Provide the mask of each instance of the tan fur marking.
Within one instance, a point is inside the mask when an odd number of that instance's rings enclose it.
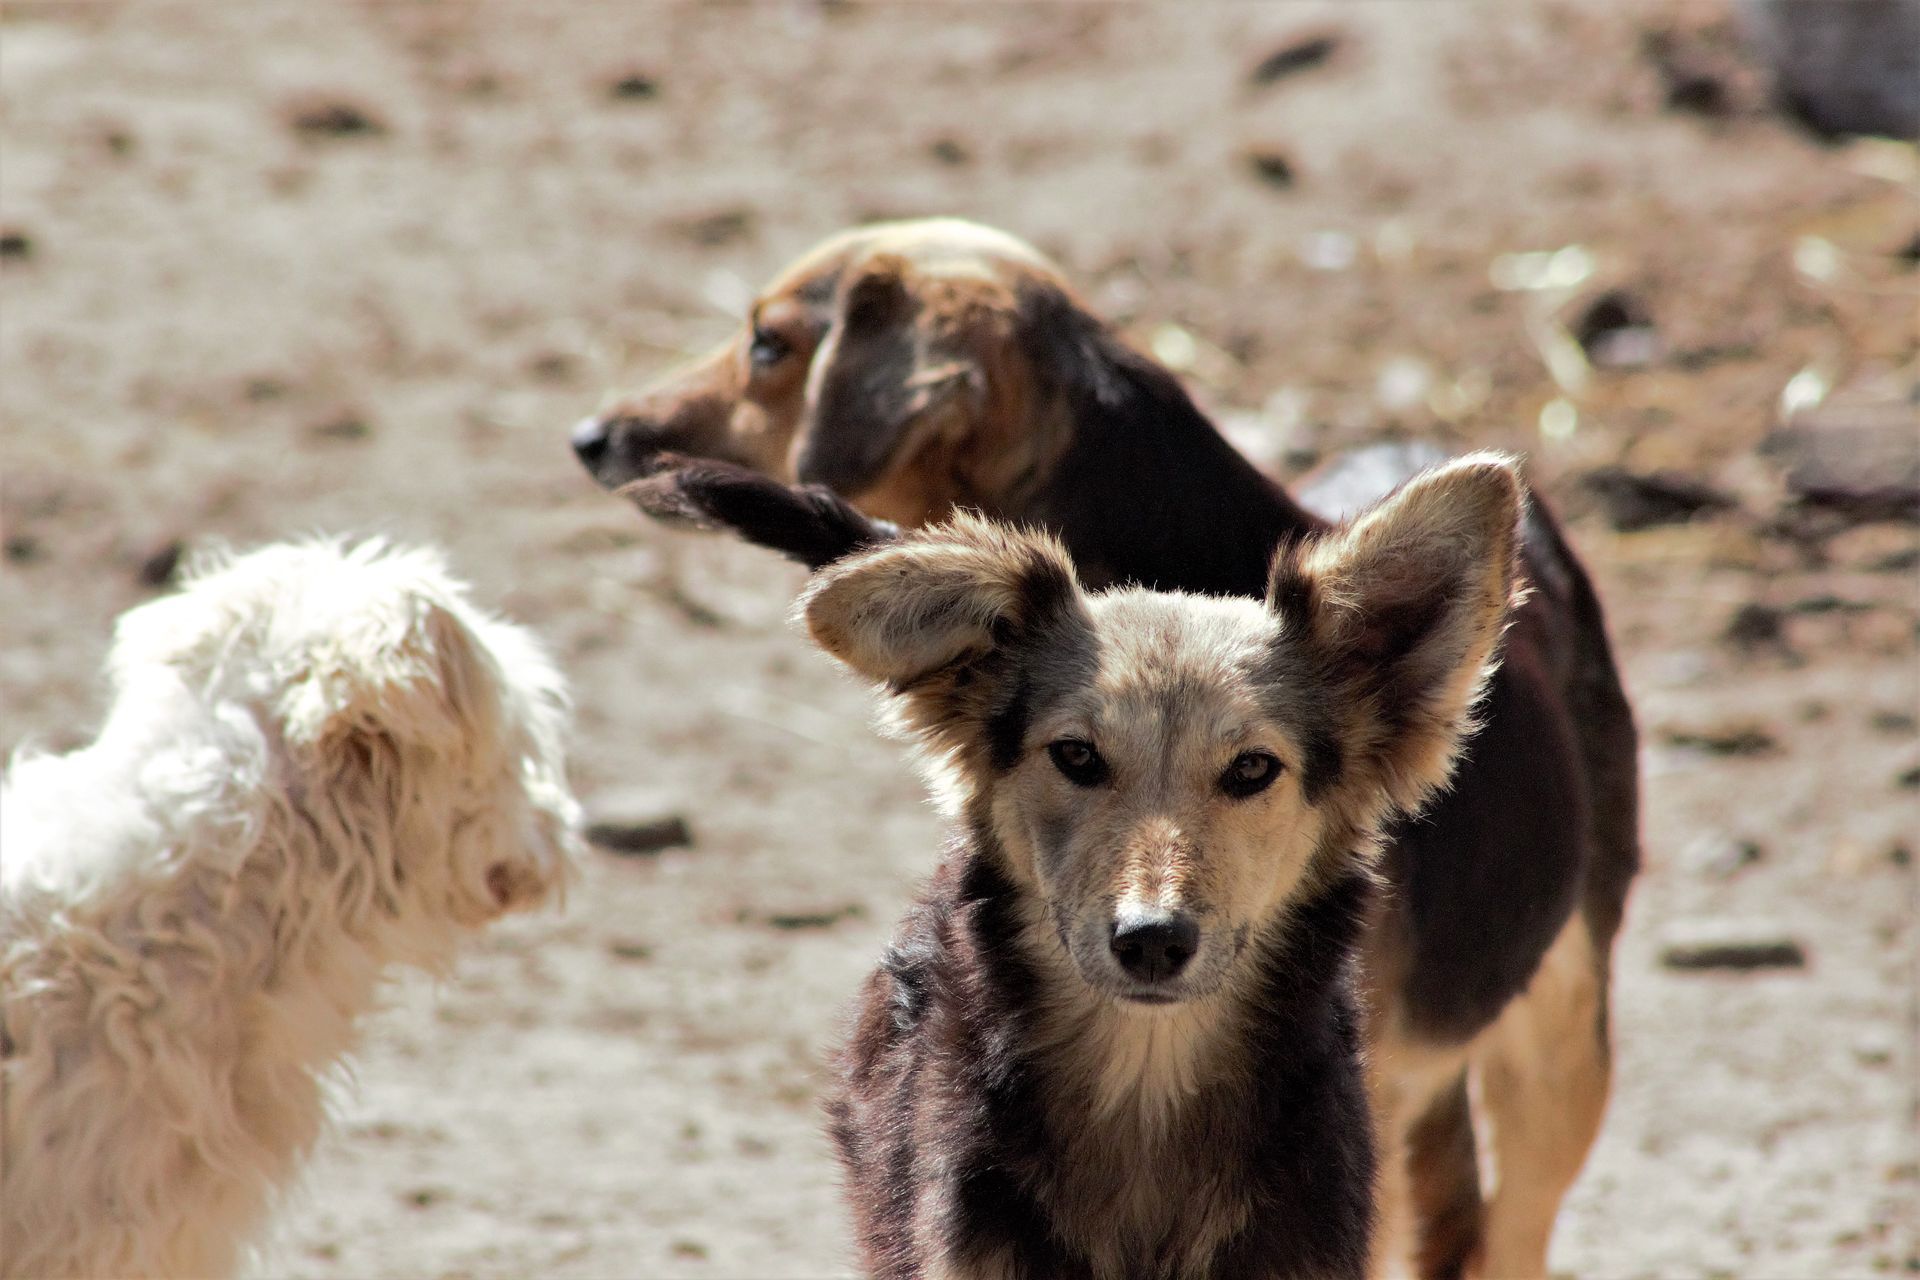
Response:
[[[1484,1253],[1473,1273],[1491,1280],[1529,1280],[1546,1276],[1551,1233],[1562,1199],[1575,1180],[1599,1129],[1609,1090],[1611,1062],[1601,1036],[1600,963],[1583,918],[1576,914],[1556,937],[1526,993],[1514,1001],[1473,1045],[1470,1073],[1494,1171],[1494,1184],[1488,1197]]]

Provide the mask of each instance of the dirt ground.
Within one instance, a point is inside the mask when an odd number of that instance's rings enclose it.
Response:
[[[1545,3],[1185,6],[256,4],[118,3],[0,8],[0,379],[6,560],[0,582],[0,746],[73,744],[101,714],[98,668],[113,615],[154,592],[176,546],[352,530],[441,542],[489,603],[539,628],[563,657],[581,701],[574,780],[592,802],[633,787],[689,817],[695,844],[648,859],[595,854],[565,911],[499,928],[439,990],[412,982],[374,1022],[353,1089],[260,1274],[321,1277],[823,1276],[848,1272],[847,1244],[815,1101],[839,1014],[936,848],[937,824],[898,749],[871,731],[867,697],[784,625],[799,572],[745,548],[652,527],[592,486],[567,452],[567,426],[601,401],[726,334],[752,288],[816,238],[861,218],[949,211],[1008,227],[1059,258],[1099,308],[1176,366],[1240,442],[1285,473],[1343,446],[1394,435],[1522,449],[1600,581],[1645,733],[1647,863],[1617,955],[1617,1084],[1605,1132],[1561,1219],[1553,1265],[1584,1276],[1837,1277],[1920,1271],[1920,1150],[1916,1149],[1917,542],[1913,524],[1795,518],[1779,453],[1762,451],[1787,402],[1853,404],[1896,437],[1915,422],[1920,171],[1910,146],[1821,143],[1760,108],[1714,8]],[[1689,522],[1627,532],[1584,475],[1605,465],[1691,477],[1732,501]],[[1671,970],[1662,951],[1705,921],[1799,944],[1804,966],[1748,974]],[[1640,319],[1616,368],[1585,368],[1567,334],[1611,288]],[[1258,86],[1248,73],[1289,38],[1326,28],[1341,37],[1324,63]]]

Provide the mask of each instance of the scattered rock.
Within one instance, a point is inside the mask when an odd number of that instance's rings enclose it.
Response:
[[[346,138],[371,138],[385,135],[388,131],[387,125],[378,114],[366,106],[342,99],[315,97],[296,102],[288,108],[286,115],[289,126],[300,134],[313,137]]]
[[[28,233],[17,227],[0,228],[0,260],[21,261],[31,257],[34,251],[34,241]]]
[[[577,372],[577,363],[573,357],[563,352],[543,352],[534,356],[528,361],[527,368],[529,375],[541,381],[560,383],[572,380]]]
[[[1908,790],[1920,790],[1920,765],[1906,770],[1896,776],[1895,783],[1899,789]]]
[[[792,931],[830,928],[843,920],[859,918],[865,915],[865,908],[857,903],[850,903],[840,907],[816,911],[806,911],[769,914],[765,919],[767,924],[774,928]]]
[[[281,399],[293,389],[286,380],[272,375],[256,375],[243,380],[240,391],[243,399],[251,403],[263,403]]]
[[[1796,600],[1786,607],[1786,612],[1803,615],[1846,614],[1856,614],[1870,612],[1878,607],[1871,602],[1852,600],[1830,593],[1822,593]]]
[[[608,95],[617,100],[628,101],[646,101],[656,99],[660,93],[659,81],[649,73],[630,71],[614,79],[608,86]]]
[[[607,947],[609,954],[619,959],[631,961],[644,961],[652,958],[653,950],[650,945],[634,939],[617,938],[610,941]]]
[[[1893,1061],[1899,1045],[1893,1034],[1882,1028],[1868,1028],[1856,1037],[1852,1050],[1855,1059],[1861,1066],[1876,1067],[1889,1065]]]
[[[1669,745],[1724,757],[1751,757],[1776,753],[1781,749],[1778,740],[1763,728],[1756,725],[1737,725],[1707,730],[1668,730],[1663,737]]]
[[[1893,255],[1896,259],[1910,266],[1920,266],[1920,231],[1916,231],[1913,236],[1895,251]]]
[[[1900,549],[1877,558],[1866,565],[1867,571],[1877,573],[1908,573],[1920,566],[1920,546]]]
[[[1722,633],[1723,639],[1736,647],[1749,652],[1767,648],[1785,651],[1790,649],[1785,626],[1786,614],[1784,610],[1757,602],[1749,602],[1738,608]]]
[[[1741,11],[1754,46],[1771,70],[1775,100],[1791,115],[1822,136],[1877,135],[1910,140],[1920,136],[1920,5],[1908,0],[1743,0]]]
[[[18,564],[30,563],[41,558],[43,548],[37,537],[22,532],[6,536],[4,543],[4,556],[8,562]]]
[[[1802,969],[1808,963],[1804,947],[1795,938],[1767,925],[1749,921],[1705,919],[1673,922],[1663,930],[1659,961],[1666,969],[1678,971],[1750,971],[1770,969]]]
[[[141,559],[135,571],[137,581],[150,588],[162,588],[171,584],[185,551],[185,543],[182,539],[174,538],[162,542]]]
[[[402,1201],[413,1208],[424,1209],[434,1206],[447,1198],[447,1194],[443,1189],[431,1187],[421,1187],[403,1193]]]
[[[1690,19],[1664,29],[1647,32],[1642,38],[1642,53],[1652,65],[1659,83],[1663,105],[1669,110],[1716,120],[1757,109],[1762,98],[1759,72],[1744,59],[1731,25],[1723,20],[1695,23]]]
[[[1585,303],[1571,325],[1572,334],[1594,366],[1609,368],[1639,368],[1658,362],[1663,352],[1663,343],[1647,308],[1636,296],[1622,289],[1612,289]]]
[[[1880,708],[1873,711],[1868,719],[1872,728],[1879,732],[1902,736],[1910,736],[1920,729],[1920,721],[1911,713],[1893,709]]]
[[[613,853],[629,856],[653,855],[669,848],[688,846],[694,843],[689,823],[670,798],[659,792],[640,788],[625,788],[598,794],[588,800],[583,831],[589,843]]]
[[[371,425],[358,413],[343,411],[323,418],[307,427],[307,435],[315,440],[339,442],[356,442],[369,438],[372,433]]]
[[[1248,149],[1245,154],[1246,161],[1253,174],[1267,185],[1283,189],[1292,187],[1296,179],[1295,169],[1291,160],[1285,152],[1273,147],[1257,146]]]
[[[1882,521],[1920,523],[1920,432],[1914,431],[1920,388],[1888,380],[1846,386],[1815,403],[1793,410],[1785,424],[1762,443],[1762,452],[1785,465],[1785,488],[1801,513],[1823,513],[1844,525]]]
[[[1761,846],[1754,840],[1710,833],[1695,841],[1682,852],[1679,860],[1683,868],[1694,875],[1717,880],[1727,879],[1761,861],[1763,854]]]
[[[1910,867],[1913,862],[1913,854],[1911,849],[1907,844],[1895,842],[1887,851],[1887,859],[1893,866],[1903,869]]]
[[[703,247],[719,247],[741,240],[751,233],[755,224],[753,211],[745,208],[735,208],[673,220],[670,226],[675,233]]]
[[[1264,57],[1248,74],[1248,82],[1255,87],[1265,87],[1297,74],[1325,65],[1345,44],[1345,36],[1335,29],[1300,33],[1290,38]]]
[[[939,163],[954,167],[970,164],[974,158],[973,153],[963,142],[951,137],[943,137],[931,143],[928,148],[929,156]]]
[[[1580,485],[1597,500],[1612,526],[1623,532],[1638,531],[1737,509],[1736,499],[1700,479],[1665,470],[1640,476],[1615,465],[1592,470],[1581,477]]]

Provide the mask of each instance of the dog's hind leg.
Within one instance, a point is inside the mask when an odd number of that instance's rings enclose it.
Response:
[[[1547,1275],[1548,1247],[1561,1201],[1572,1185],[1597,1134],[1608,1095],[1610,1068],[1603,956],[1597,952],[1583,914],[1576,912],[1557,936],[1529,986],[1474,1043],[1469,1069],[1470,1090],[1485,1156],[1490,1157],[1492,1188],[1486,1203],[1482,1252],[1470,1271],[1489,1280],[1536,1280]]]
[[[1413,1241],[1415,1274],[1426,1280],[1461,1280],[1480,1245],[1483,1213],[1474,1130],[1464,1071],[1452,1084],[1437,1095],[1406,1135],[1406,1158],[1416,1234]]]

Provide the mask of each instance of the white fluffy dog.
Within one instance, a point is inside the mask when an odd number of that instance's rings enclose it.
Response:
[[[203,567],[180,593],[133,609],[119,621],[109,664],[116,701],[96,743],[67,755],[20,758],[0,792],[0,1276],[13,1277],[221,1276],[230,1272],[323,1126],[325,1078],[354,1047],[356,1017],[373,1004],[381,973],[394,963],[443,968],[463,932],[546,898],[567,879],[577,810],[563,780],[564,683],[529,633],[478,612],[433,553],[319,543],[275,546]]]

